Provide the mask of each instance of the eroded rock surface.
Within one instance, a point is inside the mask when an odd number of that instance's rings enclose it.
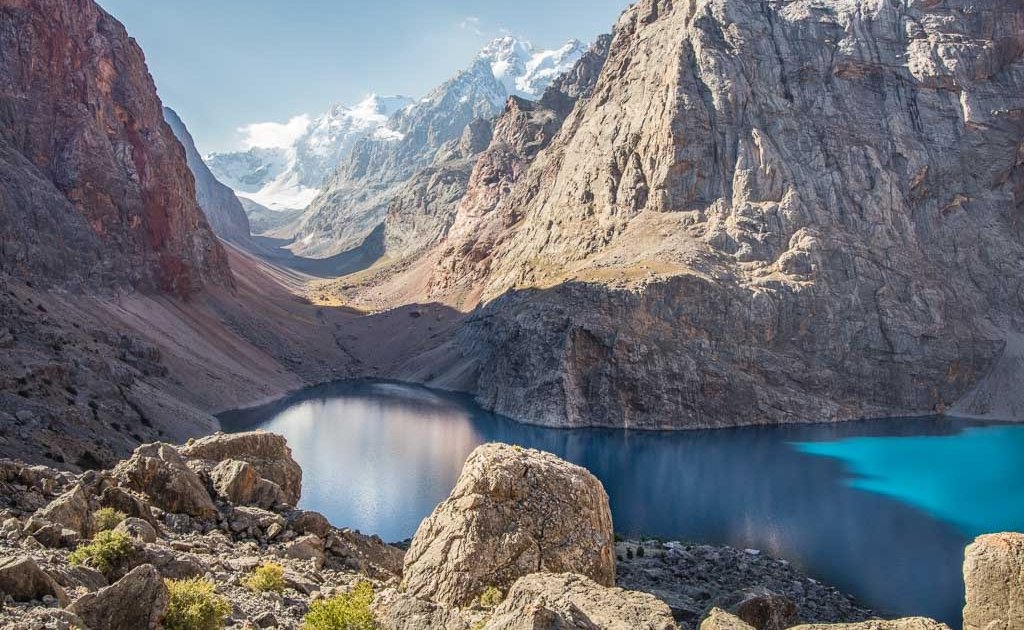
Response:
[[[489,587],[506,590],[520,577],[540,571],[580,573],[607,587],[615,584],[615,560],[611,516],[606,493],[600,482],[584,469],[546,453],[500,444],[482,445],[471,454],[450,496],[420,525],[405,558],[404,580],[410,595],[456,606],[472,602]]]
[[[964,630],[1009,630],[1024,627],[1024,534],[1014,533],[1001,533],[978,537],[966,550],[963,571],[966,590],[966,605],[964,609]]]
[[[250,464],[261,477],[278,485],[283,492],[283,499],[294,506],[301,496],[302,470],[292,457],[290,449],[282,436],[257,431],[248,433],[226,434],[220,433],[196,441],[182,448],[182,454],[189,458],[219,462],[229,459],[233,459]]]
[[[523,630],[569,628],[600,630],[674,630],[678,629],[666,604],[648,594],[601,586],[588,578],[578,575],[537,573],[518,580],[485,626],[485,630]]]
[[[169,595],[162,577],[152,565],[143,565],[133,570],[112,585],[93,593],[88,593],[77,599],[68,607],[68,611],[78,616],[90,630],[153,630],[161,627],[160,623],[164,616],[169,602]]]

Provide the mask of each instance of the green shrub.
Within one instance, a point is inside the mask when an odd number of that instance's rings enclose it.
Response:
[[[219,630],[224,627],[225,618],[231,613],[232,607],[225,598],[216,594],[214,582],[203,578],[192,578],[183,580],[164,580],[169,592],[169,605],[162,625],[165,630]]]
[[[255,570],[245,581],[244,585],[251,590],[257,592],[275,592],[280,593],[284,591],[286,584],[284,578],[284,569],[280,564],[273,562],[266,562]]]
[[[642,545],[637,548],[636,555],[639,558],[643,558],[645,555],[645,549]]]
[[[482,608],[491,609],[499,605],[503,601],[504,597],[503,593],[497,588],[489,585],[479,597],[479,603]]]
[[[105,507],[96,511],[93,515],[93,522],[94,530],[98,532],[112,530],[119,524],[127,518],[126,514],[113,508]]]
[[[303,619],[302,630],[373,630],[377,627],[370,607],[373,599],[373,589],[369,582],[364,582],[359,583],[350,593],[340,595],[324,600],[320,600],[312,603],[309,611]]]
[[[101,531],[88,543],[82,544],[69,556],[69,560],[72,565],[87,565],[100,571],[105,574],[109,573],[136,550],[131,538],[126,533],[109,531]]]

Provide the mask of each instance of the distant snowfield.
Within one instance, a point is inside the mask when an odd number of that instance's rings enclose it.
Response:
[[[246,128],[279,127],[296,136],[295,124],[307,124],[303,132],[284,146],[254,146],[246,151],[207,154],[203,159],[217,178],[235,191],[237,195],[274,211],[302,210],[309,206],[323,188],[325,183],[357,143],[366,138],[389,141],[402,140],[402,134],[388,125],[392,117],[403,109],[417,106],[417,101],[403,96],[384,97],[373,94],[354,106],[335,105],[329,111],[314,119],[299,115],[284,124],[258,123]],[[494,99],[499,106],[511,95],[537,100],[556,77],[570,69],[585,52],[586,46],[577,40],[571,40],[557,50],[537,49],[529,42],[510,37],[493,40],[477,56],[488,63],[494,78]]]

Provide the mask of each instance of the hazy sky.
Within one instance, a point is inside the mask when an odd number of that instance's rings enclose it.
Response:
[[[333,103],[354,104],[370,93],[421,96],[470,62],[477,51],[492,38],[509,32],[545,48],[557,47],[573,37],[589,42],[601,32],[609,32],[628,0],[106,0],[98,0],[105,9],[121,20],[142,46],[163,102],[176,109],[192,132],[202,152],[240,148],[245,135],[239,128],[253,123],[272,122],[284,123],[301,114],[317,115]]]

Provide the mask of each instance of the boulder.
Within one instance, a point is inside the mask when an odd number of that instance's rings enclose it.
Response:
[[[208,560],[194,554],[176,551],[158,544],[146,544],[140,550],[138,557],[141,563],[153,565],[163,577],[173,579],[185,579],[203,575],[208,569]]]
[[[667,605],[649,594],[602,586],[587,577],[573,574],[538,573],[522,578],[515,583],[503,602],[496,608],[491,619],[484,625],[485,630],[525,630],[567,628],[602,630],[674,630],[678,628]]]
[[[220,462],[230,459],[246,462],[254,466],[261,477],[277,484],[284,492],[285,501],[290,505],[296,505],[301,495],[302,470],[294,460],[284,437],[261,431],[231,434],[219,433],[193,442],[182,448],[182,454],[190,458]]]
[[[809,624],[796,626],[790,630],[950,630],[949,626],[930,619],[917,617],[892,620],[872,620],[855,623],[841,624]]]
[[[583,574],[603,586],[613,586],[615,577],[615,558],[611,515],[607,496],[600,482],[584,469],[546,453],[500,444],[482,445],[471,454],[451,495],[421,524],[405,557],[404,577],[410,595],[458,606],[473,602],[488,586],[506,590],[520,577],[538,572]]]
[[[10,597],[15,601],[24,602],[41,600],[46,596],[55,597],[64,607],[68,602],[68,598],[65,592],[50,575],[43,571],[33,559],[26,556],[0,559],[0,593]]]
[[[150,505],[130,491],[116,486],[107,486],[100,494],[100,506],[114,508],[130,517],[140,518],[154,525],[159,521],[153,515]]]
[[[80,485],[76,485],[75,487],[61,495],[35,513],[35,517],[58,525],[64,528],[74,530],[84,537],[90,537],[92,533],[92,511],[90,507],[89,496],[85,489]]]
[[[459,611],[413,597],[390,587],[377,594],[374,600],[372,608],[379,630],[468,630],[472,627]]]
[[[322,538],[326,538],[330,532],[331,526],[327,518],[318,512],[298,510],[289,515],[288,524],[291,529],[300,534],[310,534],[318,536]]]
[[[162,577],[152,565],[143,565],[136,568],[112,585],[95,592],[83,595],[68,607],[68,611],[81,618],[91,630],[138,630],[159,628],[169,602],[169,595]]]
[[[247,462],[231,459],[217,464],[210,472],[210,477],[219,495],[231,504],[254,506],[267,509],[271,509],[288,503],[288,498],[279,485],[260,476],[256,468]]]
[[[217,511],[209,494],[197,474],[188,467],[180,454],[173,446],[161,442],[139,446],[130,458],[117,465],[113,472],[114,477],[124,486],[146,496],[152,504],[168,512],[185,514],[200,518],[215,518]]]
[[[289,543],[285,548],[285,556],[289,558],[303,560],[313,560],[317,566],[322,566],[325,559],[325,551],[324,541],[315,535],[305,535]]]
[[[797,606],[790,598],[769,593],[751,594],[733,608],[733,613],[756,630],[783,630],[798,625],[799,619]]]
[[[726,612],[719,608],[713,608],[705,619],[700,624],[699,630],[754,630],[754,628],[738,617]]]
[[[152,543],[156,542],[157,536],[157,531],[151,524],[141,518],[129,517],[117,525],[114,530],[116,532],[124,533],[140,542],[147,543]]]
[[[966,549],[963,570],[966,593],[966,603],[963,613],[964,630],[1017,630],[1024,627],[1024,533],[998,533],[979,537]]]

